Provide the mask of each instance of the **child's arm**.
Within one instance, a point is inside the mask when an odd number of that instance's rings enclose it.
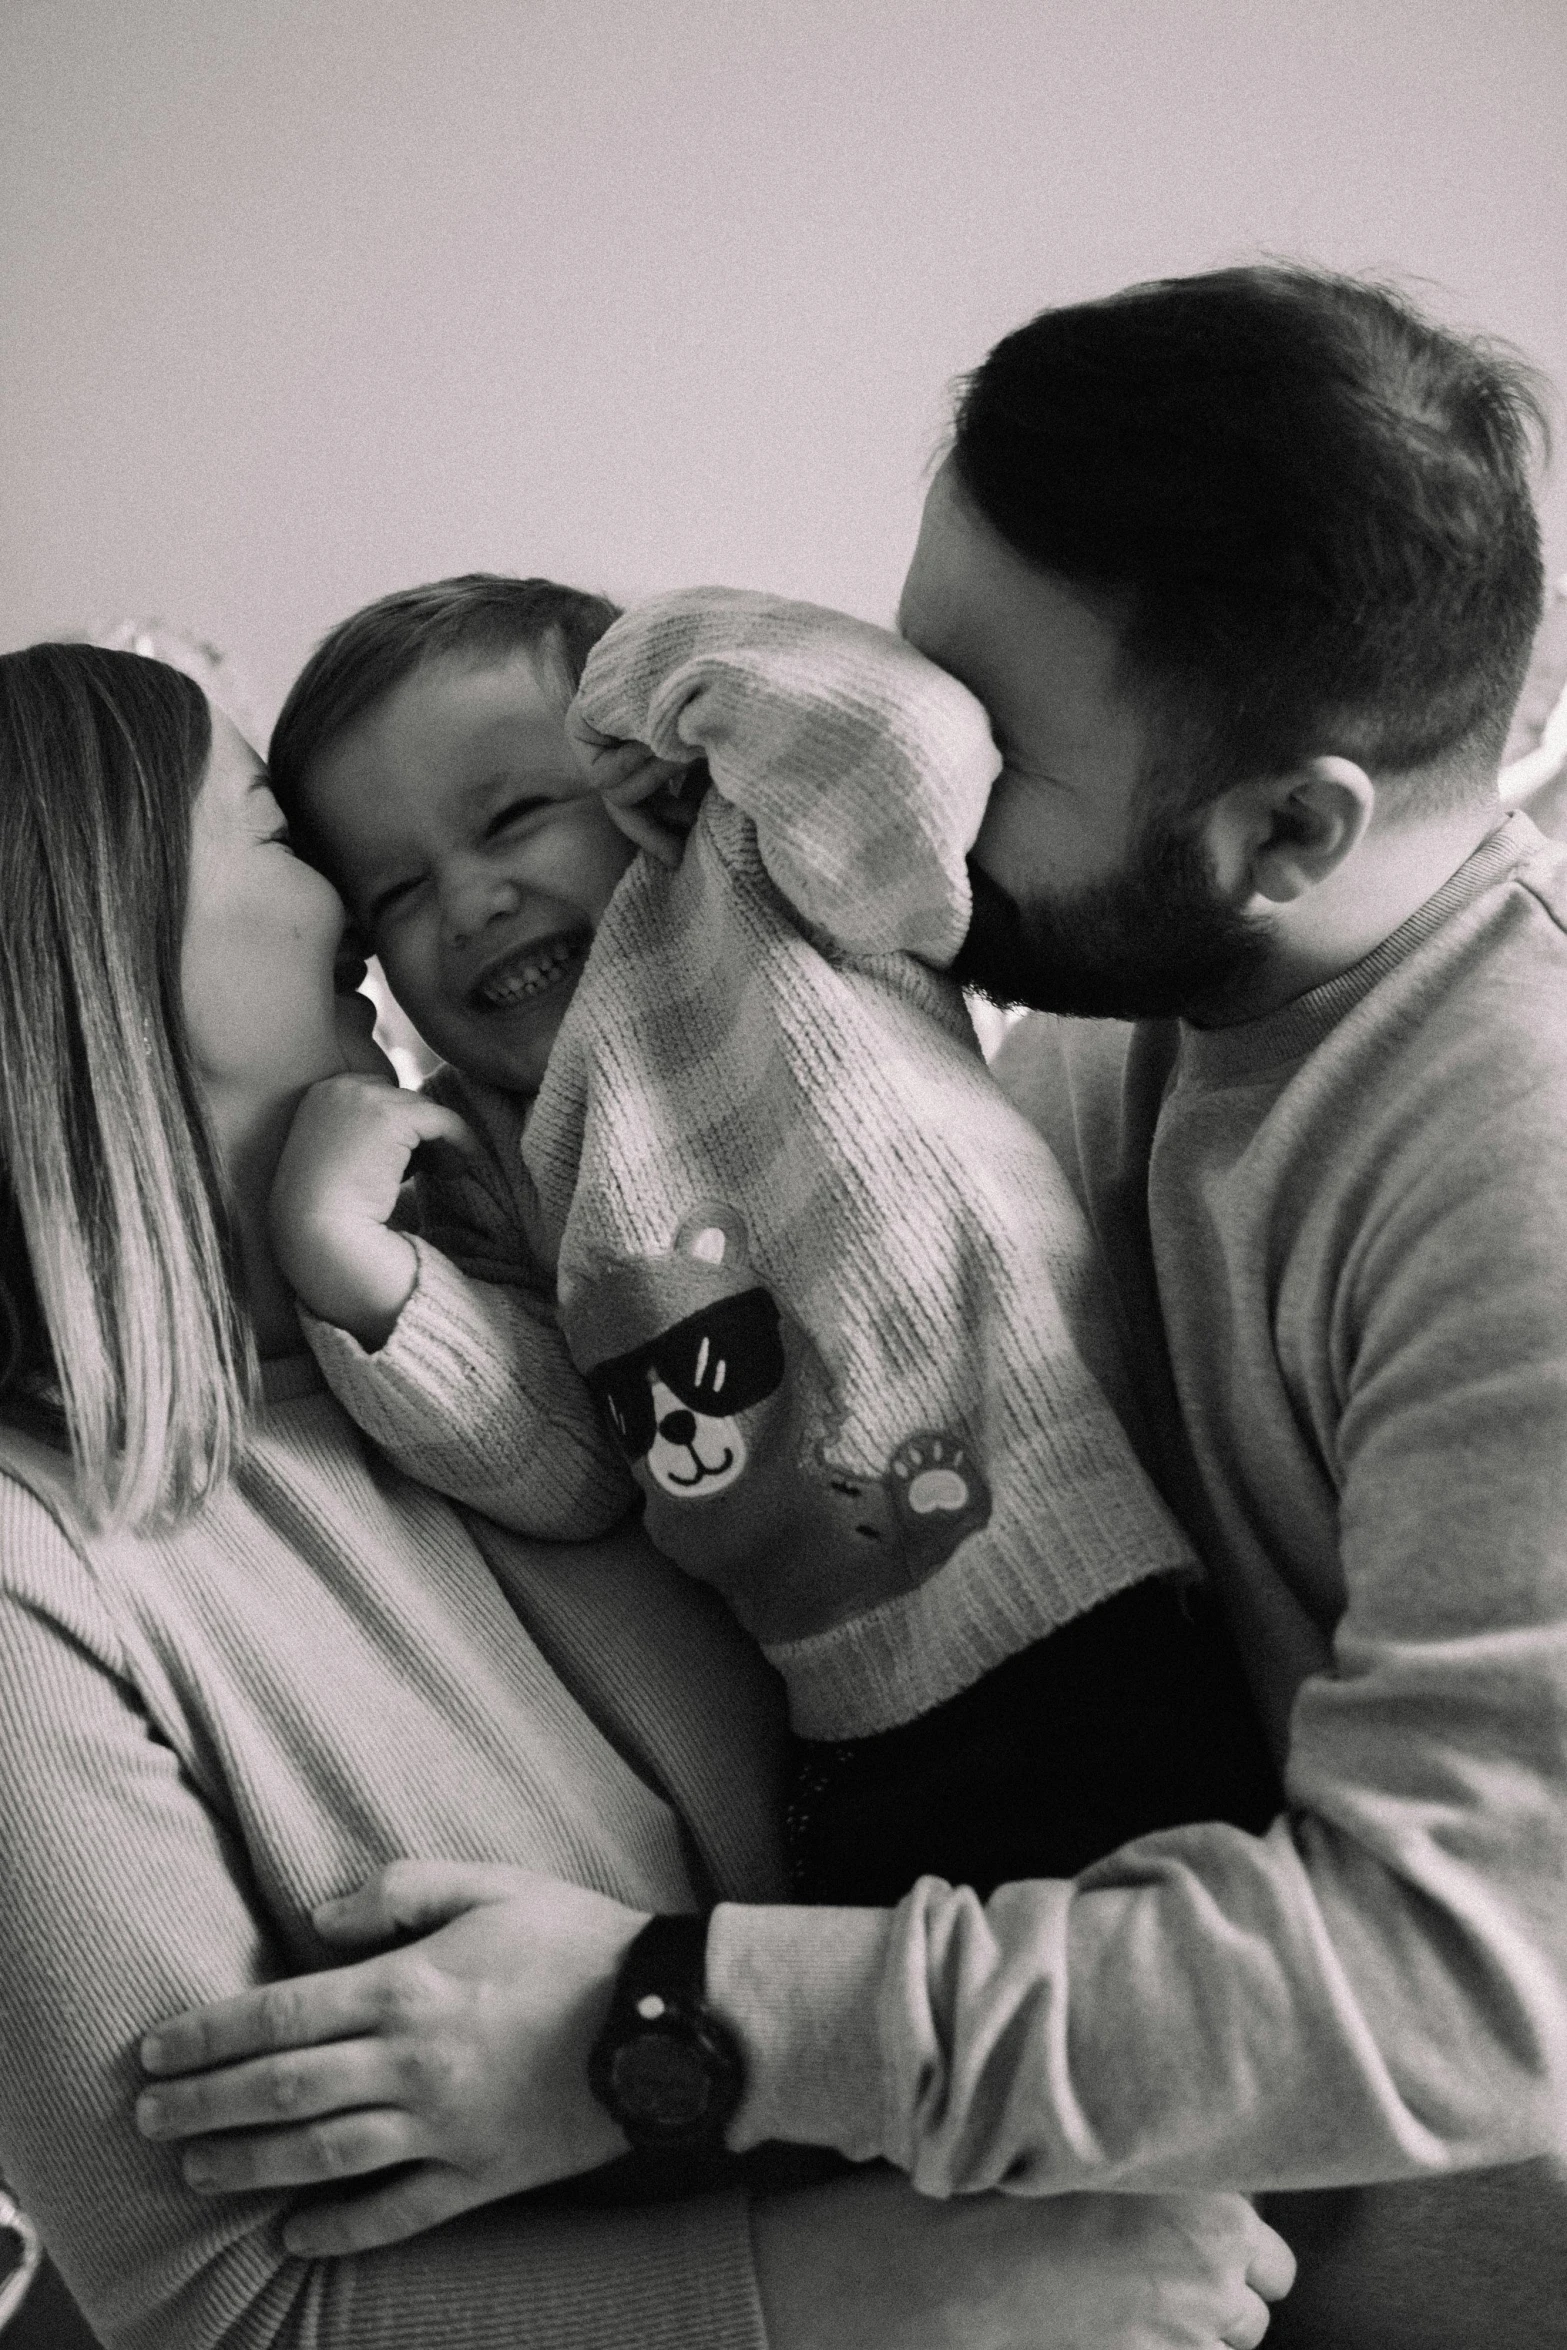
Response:
[[[322,1081],[305,1096],[282,1154],[269,1210],[276,1259],[299,1301],[304,1332],[333,1391],[354,1420],[405,1474],[521,1532],[546,1539],[586,1539],[619,1522],[633,1497],[632,1481],[564,1347],[551,1300],[526,1286],[527,1245],[477,1171],[482,1148],[454,1110],[376,1079],[347,1075]],[[404,1182],[414,1150],[433,1142],[465,1176],[429,1177],[421,1187],[445,1250],[397,1224]]]
[[[907,951],[940,968],[951,962],[967,930],[971,909],[966,864],[1000,761],[983,708],[965,688],[889,632],[821,608],[751,593],[706,587],[657,598],[618,621],[592,651],[568,725],[594,773],[594,751],[619,740],[646,743],[662,762],[705,755],[715,788],[755,823],[760,855],[771,877],[804,920],[856,955]],[[625,770],[610,759],[602,776],[611,800]]]

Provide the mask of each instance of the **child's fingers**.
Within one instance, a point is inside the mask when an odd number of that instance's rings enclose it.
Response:
[[[683,843],[683,834],[672,830],[656,815],[635,804],[624,806],[607,804],[607,812],[618,829],[637,846],[650,854],[658,861],[672,868],[679,865]]]
[[[626,807],[660,794],[678,798],[691,771],[692,761],[670,761],[656,755],[643,746],[627,746],[638,751],[639,757],[626,765],[624,772],[612,777],[605,775],[596,779],[596,785],[607,804],[613,807]]]
[[[634,740],[607,735],[587,721],[573,704],[566,714],[565,730],[568,743],[577,764],[592,787],[599,788],[606,778],[614,779],[647,755],[646,745]]]
[[[478,1155],[483,1148],[472,1128],[457,1112],[416,1092],[399,1088],[399,1097],[408,1128],[417,1143],[441,1142],[469,1155]]]

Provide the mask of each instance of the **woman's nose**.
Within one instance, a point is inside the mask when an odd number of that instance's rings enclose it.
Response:
[[[507,876],[479,867],[470,867],[444,878],[441,904],[443,928],[449,945],[460,948],[479,935],[493,920],[516,913],[522,896],[517,884]]]

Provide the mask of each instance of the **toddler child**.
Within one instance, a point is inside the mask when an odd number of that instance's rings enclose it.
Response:
[[[816,1901],[893,1901],[924,1871],[975,1885],[1076,1871],[1134,1835],[1197,1817],[1262,1827],[1279,1799],[1237,1672],[1181,1534],[1140,1467],[1113,1407],[1125,1405],[1109,1294],[1081,1214],[1049,1152],[990,1080],[949,965],[970,919],[966,858],[1000,762],[979,703],[895,636],[806,605],[712,589],[666,596],[629,614],[550,583],[473,577],[383,599],[328,636],[290,694],[272,743],[273,783],[302,845],[338,883],[398,1002],[446,1064],[421,1099],[346,1076],[314,1089],[296,1123],[273,1202],[277,1244],[325,1375],[359,1424],[408,1472],[535,1536],[584,1537],[615,1521],[639,1490],[651,1540],[721,1594],[784,1677],[797,1755],[789,1828],[798,1891]],[[624,827],[701,795],[680,850],[635,856]],[[398,1213],[399,1183],[422,1142],[413,1217]]]

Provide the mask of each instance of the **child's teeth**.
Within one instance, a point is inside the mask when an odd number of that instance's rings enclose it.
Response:
[[[576,949],[572,943],[560,943],[545,953],[528,959],[506,969],[479,989],[480,1000],[493,1007],[520,1001],[550,985],[575,957]]]

